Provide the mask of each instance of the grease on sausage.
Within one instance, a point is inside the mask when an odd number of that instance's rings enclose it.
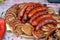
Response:
[[[30,12],[28,15],[29,19],[30,18],[37,12],[46,10],[46,8],[44,7],[38,7],[36,8],[31,11]]]
[[[38,25],[39,22],[45,19],[53,19],[52,16],[53,15],[48,14],[46,15],[39,16],[32,22],[30,23],[34,26]]]
[[[39,16],[41,16],[47,14],[47,12],[45,11],[43,12],[34,13],[36,14],[32,16],[30,20],[30,24],[31,23]]]

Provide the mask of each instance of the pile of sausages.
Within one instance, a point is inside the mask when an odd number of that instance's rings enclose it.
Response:
[[[46,6],[41,4],[42,3],[35,3],[31,2],[29,3],[25,3],[25,4],[21,10],[19,11],[18,15],[18,19],[22,21],[21,22],[25,23],[28,22],[33,26],[36,27],[36,30],[40,29],[41,27],[47,24],[51,24],[56,25],[57,24],[56,20],[52,17],[54,15],[49,14],[47,11],[47,7]]]

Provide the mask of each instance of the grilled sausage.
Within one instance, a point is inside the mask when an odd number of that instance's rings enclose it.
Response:
[[[28,6],[27,4],[25,5],[24,6],[20,11],[18,15],[18,18],[21,19],[22,18],[25,11]]]
[[[41,12],[35,13],[35,16],[34,14],[30,20],[30,24],[31,23],[39,16],[41,16],[47,14],[47,12],[45,10],[44,12]]]
[[[52,16],[53,15],[48,15],[50,14],[46,15],[45,15],[37,17],[33,22],[30,23],[34,26],[35,26],[41,21],[45,19],[53,19]]]
[[[31,11],[30,12],[28,15],[29,19],[30,18],[37,12],[46,10],[46,8],[44,7],[38,7],[36,8],[35,8]]]
[[[36,30],[37,30],[43,26],[47,24],[51,24],[56,25],[57,23],[55,20],[51,19],[47,19],[40,21],[36,28]]]
[[[27,21],[28,17],[28,13],[33,9],[37,7],[42,6],[41,4],[37,3],[33,3],[29,6],[28,6],[23,17],[22,21],[25,23]]]
[[[26,3],[22,9],[20,11],[18,15],[18,17],[20,20],[23,16],[25,12],[27,7],[33,3]]]

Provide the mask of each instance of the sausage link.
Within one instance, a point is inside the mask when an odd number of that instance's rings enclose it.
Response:
[[[43,11],[47,9],[44,7],[38,7],[36,8],[35,8],[31,11],[30,12],[28,15],[29,19],[30,18],[36,13],[40,11]]]
[[[47,12],[45,11],[43,12],[39,12],[32,16],[30,20],[30,24],[31,23],[39,16],[41,16],[47,14]]]
[[[47,19],[40,21],[36,28],[36,30],[37,30],[43,26],[47,24],[51,24],[56,25],[57,23],[55,20],[51,19]]]
[[[18,17],[20,20],[23,16],[25,12],[27,7],[32,4],[35,4],[33,3],[26,3],[22,9],[20,11],[18,15]]]
[[[53,15],[48,14],[47,15],[39,16],[32,22],[30,23],[34,26],[38,25],[39,22],[45,19],[53,19],[52,16]]]
[[[26,3],[24,6],[20,11],[18,15],[18,18],[21,19],[22,18],[25,11],[28,6]]]
[[[22,20],[23,20],[24,24],[27,20],[28,18],[28,13],[33,9],[42,5],[38,3],[33,3],[29,6],[28,6],[26,10]]]

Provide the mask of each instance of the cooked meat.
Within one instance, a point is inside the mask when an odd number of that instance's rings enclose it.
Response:
[[[27,3],[29,4],[26,3],[24,7],[23,7],[18,15],[19,20],[21,18],[22,18],[25,12],[27,7],[31,5],[33,3]]]
[[[48,32],[53,29],[57,27],[55,27],[57,24],[58,20],[60,20],[60,16],[55,14],[54,15],[54,11],[50,11],[53,9],[47,9],[47,6],[44,5],[40,3],[28,2],[30,3],[26,3],[16,4],[11,7],[6,11],[5,18],[6,22],[10,25],[13,30],[14,33],[18,35],[25,34],[31,36],[32,35],[36,38],[42,38],[40,37],[44,36],[44,32],[47,31]],[[51,13],[51,14],[50,15],[50,13]],[[46,27],[46,25],[47,25],[47,26]],[[59,34],[59,33],[58,32],[58,34]]]
[[[36,18],[40,16],[45,15],[47,14],[46,10],[45,12],[38,12],[34,15],[32,17],[30,20],[30,23],[32,23]]]
[[[29,19],[30,18],[37,12],[46,10],[46,8],[44,7],[38,7],[36,8],[31,11],[30,12],[28,15]]]
[[[39,3],[30,3],[32,4],[28,6],[23,17],[22,21],[25,22],[28,20],[28,15],[30,11],[37,7],[41,7],[42,5]]]
[[[45,19],[53,19],[52,16],[53,15],[48,15],[50,14],[46,15],[38,16],[31,24],[34,26],[38,25],[40,21],[44,20]]]
[[[40,29],[43,25],[50,24],[57,25],[57,22],[54,20],[50,19],[46,19],[42,21],[39,21],[41,22],[37,25],[36,30]]]

